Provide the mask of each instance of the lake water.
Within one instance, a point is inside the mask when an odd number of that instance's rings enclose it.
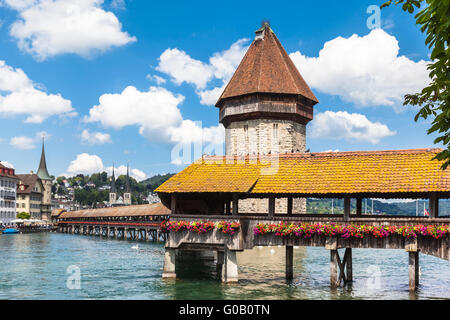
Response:
[[[196,253],[185,255],[177,268],[178,280],[165,280],[161,278],[165,246],[161,243],[138,242],[123,240],[103,239],[98,237],[55,233],[37,233],[33,234],[0,235],[0,299],[443,299],[450,299],[450,262],[420,254],[421,277],[418,293],[410,294],[408,288],[408,255],[404,250],[353,249],[353,282],[351,286],[331,290],[329,284],[329,252],[323,248],[294,248],[294,280],[289,282],[284,279],[284,247],[255,248],[238,254],[240,280],[238,284],[222,284],[217,278],[213,256]],[[80,270],[80,289],[69,289],[67,285],[68,278],[72,275],[68,270]]]

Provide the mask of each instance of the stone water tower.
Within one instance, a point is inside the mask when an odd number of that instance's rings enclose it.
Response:
[[[234,74],[216,104],[219,109],[219,120],[226,129],[226,154],[239,156],[305,152],[306,148],[306,124],[313,119],[313,107],[318,101],[272,30],[268,22],[264,22],[261,28],[255,32],[256,36]],[[244,213],[267,212],[268,208],[268,200],[248,199],[239,201],[239,211]],[[306,199],[293,199],[293,213],[304,213],[306,209]],[[276,205],[276,213],[286,213],[287,199],[278,199]]]

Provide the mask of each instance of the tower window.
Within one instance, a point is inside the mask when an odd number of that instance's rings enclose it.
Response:
[[[278,124],[274,123],[276,124],[273,124],[273,135],[274,139],[278,140],[276,139],[278,139]]]

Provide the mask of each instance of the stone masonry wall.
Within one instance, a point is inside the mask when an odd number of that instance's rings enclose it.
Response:
[[[296,122],[288,120],[255,119],[255,120],[240,121],[231,123],[226,130],[226,155],[257,155],[298,152],[304,152],[306,148],[306,126]],[[239,212],[244,213],[264,213],[268,212],[268,199],[247,199],[239,201]],[[306,199],[293,198],[293,213],[306,213]],[[275,213],[287,213],[287,198],[276,199]]]

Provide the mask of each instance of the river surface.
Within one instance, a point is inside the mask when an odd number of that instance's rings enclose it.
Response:
[[[107,239],[91,236],[51,233],[37,233],[33,234],[0,235],[0,299],[281,299],[450,299],[450,262],[420,253],[421,278],[419,291],[410,295],[408,288],[408,254],[402,250],[376,249],[353,249],[353,282],[351,286],[331,290],[329,284],[329,252],[323,248],[294,248],[294,280],[289,282],[284,279],[284,247],[255,248],[238,254],[239,272],[239,284],[223,284],[218,280],[213,255],[194,253],[182,255],[177,266],[178,280],[165,280],[161,278],[164,256],[164,243],[152,243]],[[341,259],[344,253],[340,251]]]

